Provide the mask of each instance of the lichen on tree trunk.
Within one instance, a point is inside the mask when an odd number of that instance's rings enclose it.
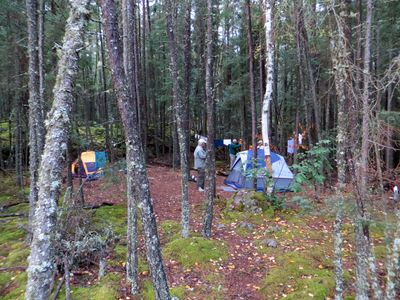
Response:
[[[33,224],[33,237],[31,245],[31,251],[28,261],[28,281],[26,291],[26,299],[48,299],[53,281],[54,263],[54,253],[53,238],[56,221],[57,205],[61,187],[62,171],[65,164],[64,154],[68,137],[68,131],[71,121],[70,116],[73,102],[72,91],[73,81],[78,69],[78,52],[83,43],[82,36],[88,13],[87,6],[90,0],[70,0],[71,8],[66,27],[56,81],[54,89],[54,102],[46,123],[48,132],[47,131],[45,147],[40,167],[38,184],[39,196],[35,211],[35,216]]]

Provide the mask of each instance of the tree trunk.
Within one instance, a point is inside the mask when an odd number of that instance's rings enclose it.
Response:
[[[103,38],[104,32],[103,34],[102,25],[100,21],[98,24],[99,40],[100,42],[101,72],[102,96],[103,100],[104,116],[105,120],[104,124],[105,134],[105,140],[108,157],[108,159],[112,164],[115,160],[114,155],[114,151],[110,131],[111,124],[110,115],[111,112],[109,106],[109,100],[107,96],[107,85],[106,74],[105,70],[106,66],[105,52]]]
[[[138,204],[135,196],[138,196],[138,191],[134,189],[137,188],[134,180],[132,175],[134,171],[128,164],[128,174],[131,176],[127,176],[127,199],[128,213],[127,236],[127,248],[128,248],[126,269],[127,273],[127,280],[131,285],[131,291],[132,295],[138,294],[139,290],[139,282],[138,275],[139,271],[138,266],[139,263],[138,258],[139,255],[138,250],[139,243],[138,234]],[[127,147],[126,158],[127,162],[135,161],[136,154],[131,147]]]
[[[249,89],[250,93],[251,113],[252,134],[252,138],[253,158],[254,164],[256,164],[257,154],[257,141],[256,137],[257,133],[257,129],[256,125],[257,121],[256,107],[255,92],[254,67],[254,58],[253,39],[252,34],[251,11],[251,5],[250,0],[246,0],[245,7],[246,11],[247,25],[247,40],[248,48],[249,70]],[[257,187],[257,176],[254,176],[253,181],[253,185],[256,190]],[[254,165],[253,169],[256,170],[256,168]]]
[[[122,0],[122,6],[123,40],[123,59],[124,73],[127,79],[127,87],[130,93],[131,97],[127,99],[131,103],[131,108],[137,119],[138,115],[137,109],[139,100],[138,96],[137,59],[136,52],[137,54],[136,25],[136,16],[135,1],[129,0]],[[133,296],[139,292],[138,271],[138,227],[137,220],[137,197],[139,192],[133,178],[133,169],[128,163],[135,159],[135,154],[132,148],[127,145],[126,150],[126,159],[128,165],[127,170],[127,197],[128,215],[127,238],[128,243],[127,264],[127,281],[131,283],[131,292]],[[108,36],[111,28],[104,28]],[[107,13],[103,9],[103,14]]]
[[[203,219],[203,228],[202,232],[203,236],[208,238],[211,237],[211,231],[213,216],[213,209],[216,186],[215,169],[215,153],[214,149],[215,129],[215,113],[213,68],[214,64],[214,43],[213,20],[213,15],[214,5],[213,0],[207,0],[207,29],[206,44],[207,42],[206,51],[206,80],[205,85],[207,113],[207,140],[206,173],[206,179],[207,185],[206,189],[207,197],[207,201],[206,208]]]
[[[396,209],[395,213],[397,218],[397,224],[396,228],[395,237],[393,241],[393,245],[390,253],[388,253],[387,262],[386,289],[385,300],[392,300],[396,299],[396,278],[399,273],[400,241],[400,210]]]
[[[347,129],[346,102],[346,82],[348,78],[346,69],[348,65],[348,50],[347,48],[348,42],[345,35],[346,29],[343,21],[341,17],[347,10],[345,1],[340,0],[340,15],[335,12],[335,3],[333,2],[331,7],[333,15],[336,21],[337,29],[337,36],[334,36],[331,43],[332,61],[337,99],[338,122],[336,139],[337,143],[336,155],[338,179],[336,193],[338,201],[336,209],[336,219],[334,225],[334,241],[335,263],[335,279],[336,283],[335,294],[335,299],[339,300],[343,299],[344,284],[343,277],[342,252],[343,238],[341,233],[343,221],[343,210],[344,204],[343,193],[345,185],[346,175],[346,161],[345,157],[346,149],[346,142],[348,139]]]
[[[190,108],[191,82],[192,63],[191,50],[191,22],[192,0],[186,0],[185,5],[185,23],[184,46],[184,76],[185,80],[184,85],[184,126],[186,142],[186,154],[189,158],[190,148]],[[190,179],[190,166],[187,169],[188,174],[187,175]],[[188,158],[188,163],[190,161]]]
[[[64,272],[65,284],[65,299],[67,300],[71,300],[71,293],[70,274],[70,265],[69,260],[67,256],[64,256],[63,259]]]
[[[39,9],[38,12],[38,53],[39,75],[39,119],[37,123],[38,144],[38,148],[41,154],[43,151],[45,139],[45,128],[44,124],[45,112],[45,73],[44,66],[45,68],[44,55],[44,42],[45,34],[44,30],[45,16],[45,0],[38,0]]]
[[[141,117],[142,123],[142,134],[143,148],[144,146],[146,161],[147,159],[147,150],[148,128],[148,114],[147,105],[148,107],[147,101],[148,97],[147,96],[148,92],[147,81],[147,76],[146,53],[146,5],[145,0],[142,0],[142,33],[141,37],[142,43],[141,48],[142,52],[141,56],[142,68],[141,84],[142,88],[141,93],[142,98],[141,101],[141,111],[142,119]]]
[[[359,252],[357,258],[357,280],[356,289],[357,299],[367,299],[368,295],[368,286],[366,283],[367,264],[365,260],[366,253],[361,253],[367,251],[369,238],[368,233],[368,224],[366,223],[365,206],[365,202],[368,196],[367,177],[368,179],[368,165],[369,149],[370,145],[369,140],[369,135],[370,123],[369,116],[371,107],[370,102],[369,81],[370,83],[370,64],[371,34],[373,7],[373,0],[367,0],[367,13],[365,29],[363,68],[363,79],[362,102],[362,126],[361,155],[359,163],[359,171],[357,172],[359,177],[359,186],[360,194],[357,203],[359,221],[357,233],[357,252]]]
[[[268,171],[272,176],[272,167],[270,157],[270,148],[269,115],[270,105],[272,101],[273,94],[274,78],[274,52],[273,29],[273,13],[272,0],[264,0],[265,18],[266,51],[266,84],[265,93],[263,101],[262,114],[262,133],[265,159]]]
[[[174,30],[176,27],[176,17],[175,13],[176,9],[170,0],[166,2],[167,8],[167,33],[170,51],[170,69],[173,86],[174,109],[178,135],[180,159],[181,175],[182,208],[182,218],[181,222],[182,226],[182,237],[187,238],[189,235],[189,207],[188,180],[189,168],[187,148],[186,144],[187,140],[186,134],[187,130],[185,127],[185,109],[186,107],[180,87],[179,77],[180,79],[177,52],[177,48]]]
[[[38,186],[39,194],[35,212],[35,221],[33,225],[33,237],[31,245],[31,252],[29,257],[28,280],[26,291],[26,299],[48,299],[51,292],[50,288],[54,280],[53,274],[54,268],[54,255],[53,236],[55,227],[57,210],[57,200],[60,193],[62,174],[64,163],[64,153],[68,139],[68,130],[70,126],[70,116],[73,102],[72,89],[73,80],[77,72],[78,52],[82,45],[82,34],[88,15],[87,6],[90,0],[70,0],[71,11],[67,22],[61,56],[58,66],[58,72],[54,89],[54,102],[47,121],[48,129],[43,156],[40,167]]]
[[[127,178],[131,180],[138,197],[142,211],[142,220],[144,229],[147,257],[151,274],[155,288],[155,295],[156,299],[171,299],[162,260],[160,243],[158,237],[156,221],[150,194],[150,188],[145,163],[143,148],[140,139],[140,134],[138,128],[138,120],[135,109],[131,99],[130,89],[128,89],[123,64],[120,58],[122,51],[121,41],[118,30],[118,22],[115,2],[112,0],[101,0],[101,5],[105,22],[105,28],[112,72],[114,89],[117,95],[118,105],[126,137],[127,152],[136,154],[134,159],[127,158],[128,173]]]

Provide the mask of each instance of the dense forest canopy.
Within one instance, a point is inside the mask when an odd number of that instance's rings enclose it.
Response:
[[[227,175],[221,166],[227,158],[227,149],[215,147],[220,140],[241,139],[241,150],[263,148],[267,177],[273,177],[270,150],[285,157],[295,175],[293,191],[297,192],[307,184],[313,188],[319,204],[327,188],[337,201],[334,211],[335,273],[337,299],[343,298],[342,227],[350,210],[345,209],[347,196],[354,200],[357,283],[353,290],[362,299],[369,294],[365,272],[368,267],[375,298],[382,296],[375,268],[368,261],[374,260],[370,237],[368,201],[399,185],[400,155],[399,149],[400,129],[400,0],[161,0],[0,0],[0,174],[13,178],[21,198],[29,185],[29,206],[26,243],[32,248],[26,298],[49,297],[54,284],[52,275],[54,266],[46,267],[43,257],[56,257],[52,236],[64,219],[58,207],[60,195],[67,199],[73,194],[72,167],[82,165],[80,154],[86,150],[104,151],[111,167],[125,171],[127,186],[127,278],[133,295],[138,292],[138,236],[142,222],[147,257],[157,299],[167,299],[171,297],[162,259],[146,164],[156,163],[181,169],[181,236],[186,239],[191,235],[190,185],[193,151],[198,145],[198,136],[209,140],[204,144],[205,158],[206,202],[201,231],[204,238],[211,238],[218,181],[215,173]],[[391,250],[387,270],[387,283],[395,281],[399,251],[398,247]],[[74,205],[83,206],[85,181],[79,180],[78,199]],[[63,257],[62,263],[65,270],[73,266],[75,260]],[[388,284],[386,298],[392,299],[395,288]],[[109,247],[114,241],[110,234],[102,247]],[[43,285],[36,290],[34,280],[42,279]],[[70,281],[63,275],[68,290]],[[255,174],[253,186],[258,187]]]
[[[307,132],[308,142],[316,143],[316,121],[320,124],[321,134],[326,137],[334,137],[336,125],[336,106],[332,67],[330,43],[336,32],[329,1],[304,1],[302,9],[302,28],[297,29],[295,11],[296,1],[276,1],[274,10],[275,66],[275,79],[274,94],[271,110],[272,145],[284,153],[287,139],[294,133],[297,108],[301,130]],[[220,1],[216,10],[215,51],[216,115],[217,119],[216,136],[220,138],[243,137],[249,145],[251,141],[251,121],[246,23],[244,4],[240,1]],[[142,3],[138,3],[138,16],[146,19],[144,23],[138,19],[138,38],[140,53],[140,86],[144,113],[141,120],[148,136],[149,156],[170,148],[174,141],[172,114],[171,79],[169,72],[169,52],[165,26],[165,4],[160,1],[150,1],[144,15]],[[115,99],[110,84],[110,75],[106,56],[102,57],[101,41],[103,32],[100,22],[100,11],[93,1],[84,49],[80,54],[80,67],[74,90],[74,143],[82,149],[105,149],[105,123],[109,124],[112,143],[123,147],[121,128],[113,103]],[[26,23],[22,1],[2,1],[1,20],[2,25],[1,44],[1,99],[3,108],[1,112],[2,128],[10,127],[10,136],[2,135],[3,160],[12,165],[14,160],[14,151],[16,103],[21,102],[22,141],[24,153],[27,148],[27,80]],[[386,74],[399,49],[399,21],[396,13],[399,8],[397,1],[382,1],[375,2],[375,14],[373,20],[371,68],[374,81],[374,93],[379,100],[377,106],[380,111],[396,110],[398,92],[394,86],[387,87]],[[204,89],[205,5],[203,1],[193,2],[191,14],[192,21],[191,50],[191,82],[186,84],[182,75],[179,79],[181,85],[190,84],[189,126],[191,134],[206,134],[206,124],[204,100]],[[45,111],[49,109],[52,97],[58,49],[61,43],[68,6],[65,1],[45,1],[44,61],[45,77]],[[260,118],[263,87],[265,82],[264,23],[260,3],[254,2],[252,6],[252,29],[254,45],[254,56],[255,96],[258,120]],[[348,1],[348,14],[346,21],[350,27],[349,38],[351,56],[356,60],[362,50],[359,37],[366,8],[355,1]],[[298,66],[299,62],[296,51],[296,36],[299,29],[302,33],[311,70],[304,69],[304,96],[300,95]],[[184,14],[182,1],[176,8],[177,20],[176,29],[177,49],[180,68],[183,74]],[[320,120],[315,120],[312,103],[312,88],[316,93]],[[310,87],[309,70],[313,73],[315,87]],[[259,120],[257,132],[261,134],[261,125]]]

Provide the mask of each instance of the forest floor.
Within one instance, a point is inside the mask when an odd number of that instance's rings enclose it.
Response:
[[[332,229],[333,220],[327,200],[322,204],[304,200],[313,194],[307,190],[300,194],[291,193],[279,196],[274,202],[264,206],[261,213],[252,213],[232,208],[233,192],[224,191],[223,177],[217,176],[217,194],[211,239],[201,238],[202,217],[206,194],[198,191],[194,182],[189,184],[191,238],[185,239],[180,238],[181,199],[180,174],[170,168],[157,165],[149,165],[148,171],[166,270],[172,294],[182,299],[328,299],[334,296],[333,242]],[[96,263],[78,267],[72,270],[73,299],[154,299],[154,293],[145,259],[145,251],[141,240],[139,266],[141,286],[141,294],[135,297],[130,294],[129,286],[125,280],[126,244],[126,191],[125,176],[123,172],[114,172],[99,180],[84,183],[85,204],[109,204],[93,210],[93,222],[101,227],[110,224],[119,239],[107,256],[107,276],[98,281]],[[27,219],[23,217],[0,218],[0,299],[23,299],[26,279],[25,267],[29,250],[24,242]],[[353,289],[352,284],[355,274],[352,224],[348,221],[344,228],[344,258],[347,299],[352,299]],[[372,228],[372,235],[375,241],[375,254],[382,268],[385,251],[382,223],[377,222]],[[17,201],[17,196],[10,183],[0,186],[0,206]],[[3,213],[26,213],[28,208],[26,202],[6,209]],[[286,208],[280,207],[280,203],[290,203]],[[63,290],[58,299],[65,298]],[[294,207],[293,202],[301,203]],[[324,200],[330,195],[323,195]]]

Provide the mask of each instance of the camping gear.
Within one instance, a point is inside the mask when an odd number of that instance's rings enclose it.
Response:
[[[237,189],[245,188],[248,189],[253,189],[253,174],[256,173],[257,178],[256,183],[257,181],[256,190],[259,191],[264,191],[265,187],[267,171],[264,154],[264,149],[257,149],[257,160],[256,164],[257,168],[257,172],[253,172],[253,163],[252,159],[253,155],[253,151],[251,150],[239,152],[236,157],[236,159],[232,167],[229,176],[224,181],[224,183]],[[272,166],[272,180],[271,187],[273,191],[283,192],[290,191],[290,186],[293,180],[293,175],[282,156],[270,151],[270,158]]]
[[[81,177],[82,178],[86,178],[89,180],[94,180],[104,175],[103,169],[106,164],[106,153],[104,152],[91,151],[87,151],[81,153],[80,159],[75,160],[72,164],[71,169],[73,177],[77,178]]]

